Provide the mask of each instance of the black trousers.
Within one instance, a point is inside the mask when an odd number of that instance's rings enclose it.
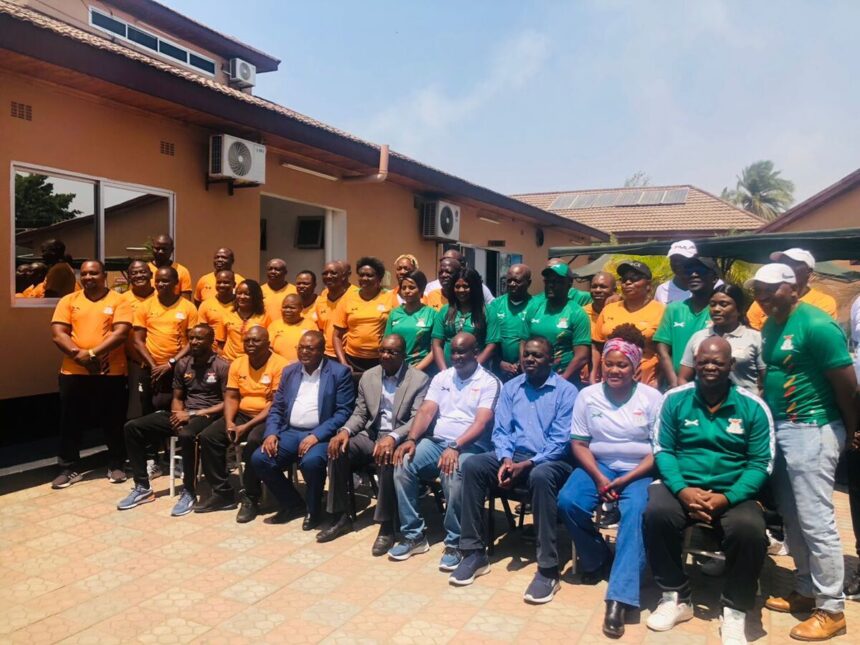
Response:
[[[126,408],[127,396],[126,392],[127,380],[126,376],[80,375],[59,374],[60,411],[60,443],[57,461],[62,469],[74,469],[80,459],[80,452],[83,430],[88,427],[97,426],[103,431],[108,451],[109,469],[123,469],[126,454],[123,430]]]
[[[125,439],[134,481],[147,487],[149,483],[146,465],[148,446],[161,440],[173,436],[174,432],[170,423],[170,413],[166,411],[160,411],[128,421],[125,425]],[[182,426],[176,434],[181,451],[183,466],[183,482],[185,490],[193,494],[196,490],[197,436],[214,421],[211,417],[198,416],[189,418],[188,423]]]
[[[726,576],[722,597],[723,606],[746,612],[754,607],[758,579],[766,555],[768,542],[765,532],[765,524],[763,514],[758,504],[751,499],[726,510],[724,514],[715,520],[713,525],[722,535],[722,547],[726,556]],[[643,518],[643,530],[647,556],[655,581],[663,591],[677,591],[680,599],[691,599],[690,581],[683,570],[682,549],[683,532],[686,527],[697,522],[688,517],[680,501],[661,482],[649,486],[649,500]]]
[[[845,453],[845,457],[848,477],[848,487],[850,510],[853,530],[855,537],[855,549],[858,556],[860,556],[860,451],[856,450],[850,450]]]
[[[537,534],[537,562],[540,569],[554,569],[558,568],[557,531],[558,515],[557,502],[558,494],[573,470],[573,466],[563,460],[542,463],[532,468],[525,477],[514,484],[518,487],[527,487],[531,495],[532,511]],[[462,463],[460,549],[464,551],[485,548],[484,503],[492,489],[497,486],[498,471],[501,464],[492,451],[470,457]]]
[[[347,451],[341,454],[335,459],[329,459],[327,465],[328,484],[327,501],[327,512],[334,514],[347,512],[349,508],[348,483],[354,469],[361,469],[373,463],[373,451],[376,442],[365,432],[360,432],[349,440]],[[377,467],[379,483],[378,497],[374,512],[374,520],[378,522],[389,522],[395,519],[396,499],[393,476],[393,466]]]
[[[172,400],[172,389],[173,369],[170,370],[154,383],[152,383],[151,376],[151,372],[150,367],[146,366],[141,368],[139,378],[140,409],[142,414],[146,415],[158,410],[169,410]]]
[[[199,437],[202,470],[213,492],[227,498],[232,498],[235,494],[229,482],[227,467],[227,452],[232,446],[227,436],[225,419],[221,417],[205,429]],[[258,502],[262,493],[261,481],[251,466],[251,456],[261,445],[266,424],[259,424],[242,439],[246,442],[242,455],[242,460],[245,464],[242,479],[242,487],[249,498]],[[235,418],[236,425],[248,422],[252,417],[239,411]]]

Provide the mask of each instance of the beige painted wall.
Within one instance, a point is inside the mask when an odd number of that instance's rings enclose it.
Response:
[[[778,229],[780,232],[821,230],[849,228],[860,228],[860,185],[825,203],[812,211]]]

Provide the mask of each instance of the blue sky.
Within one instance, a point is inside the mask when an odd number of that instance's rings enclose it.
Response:
[[[796,186],[800,201],[860,167],[860,3],[849,0],[726,2],[703,0],[540,2],[496,0],[281,1],[162,0],[181,12],[282,59],[280,71],[258,76],[257,94],[472,181],[506,193],[619,186],[638,169],[649,175],[652,185],[690,183],[714,192],[733,184],[742,167],[759,159],[771,159]]]

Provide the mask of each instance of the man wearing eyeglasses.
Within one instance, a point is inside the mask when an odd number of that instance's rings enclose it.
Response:
[[[406,340],[397,333],[384,336],[380,346],[380,365],[365,372],[359,382],[355,411],[328,444],[328,485],[327,510],[337,519],[317,535],[317,542],[327,542],[352,531],[352,520],[348,507],[348,481],[354,471],[375,463],[379,480],[378,497],[373,519],[380,524],[379,533],[372,547],[372,555],[384,556],[394,544],[395,494],[392,459],[394,451],[399,442],[406,438],[427,391],[430,380],[426,374],[405,363]]]

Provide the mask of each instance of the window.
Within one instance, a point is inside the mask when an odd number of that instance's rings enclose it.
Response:
[[[295,242],[295,248],[302,249],[319,249],[323,248],[324,227],[324,217],[312,216],[299,216],[297,220]]]
[[[30,306],[34,304],[54,304],[56,298],[75,290],[76,273],[84,259],[97,258],[106,263],[109,288],[124,290],[126,285],[124,273],[131,259],[150,257],[151,238],[160,233],[173,231],[173,193],[67,173],[19,166],[13,168],[15,186],[13,227],[15,249],[13,264],[15,306]]]
[[[216,62],[211,59],[161,37],[157,36],[117,18],[90,7],[90,24],[95,27],[112,35],[144,47],[165,57],[209,76],[215,76]]]

